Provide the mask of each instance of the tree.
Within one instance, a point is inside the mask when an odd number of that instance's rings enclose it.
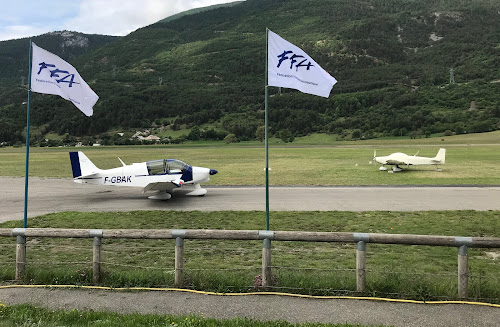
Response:
[[[198,126],[194,126],[191,130],[187,137],[188,140],[195,141],[200,140],[201,136],[200,128]]]
[[[294,137],[290,131],[289,129],[283,129],[278,132],[279,139],[280,138],[284,143],[293,142],[294,138]]]
[[[265,126],[259,126],[256,131],[256,137],[261,143],[265,138]]]
[[[361,130],[359,129],[355,129],[352,133],[352,138],[355,139],[360,139],[361,137]]]
[[[238,142],[238,140],[234,134],[229,134],[224,138],[224,142],[227,143],[225,144],[234,143]]]

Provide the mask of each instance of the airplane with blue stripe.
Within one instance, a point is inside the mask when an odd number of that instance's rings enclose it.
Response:
[[[151,192],[155,193],[148,198],[159,200],[169,200],[174,190],[184,186],[194,186],[194,190],[186,194],[193,196],[203,196],[207,193],[206,189],[201,188],[200,184],[210,181],[210,176],[217,174],[217,170],[201,167],[191,166],[181,160],[173,159],[161,159],[127,165],[118,157],[123,166],[110,169],[99,169],[92,162],[83,152],[69,152],[72,169],[74,182],[82,184],[90,184],[116,186],[138,187],[142,188],[142,193]]]

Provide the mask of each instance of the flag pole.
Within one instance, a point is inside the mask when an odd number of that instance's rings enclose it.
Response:
[[[27,126],[26,143],[26,147],[25,180],[25,188],[24,211],[24,222],[23,227],[27,229],[27,219],[28,197],[28,186],[29,164],[29,151],[30,129],[30,105],[31,83],[32,57],[32,41],[30,37],[29,50],[29,74],[28,91],[27,114]]]
[[[265,160],[266,198],[266,230],[270,230],[269,213],[269,174],[268,151],[268,94],[269,96],[268,87],[268,34],[269,30],[266,26],[266,53],[265,76]]]

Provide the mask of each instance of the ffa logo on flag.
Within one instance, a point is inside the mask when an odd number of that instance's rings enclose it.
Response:
[[[37,46],[33,42],[32,47],[33,54],[31,65],[31,91],[41,93],[58,95],[71,102],[87,116],[92,116],[93,112],[93,107],[99,98],[96,94],[81,77],[74,67],[59,57]]]
[[[277,57],[280,58],[277,67],[278,69],[284,60],[290,60],[290,69],[292,69],[293,68],[295,63],[299,60],[301,60],[301,61],[295,65],[296,69],[297,72],[299,68],[300,67],[307,67],[308,71],[312,65],[313,66],[310,61],[309,62],[307,58],[302,60],[296,58],[304,58],[304,56],[302,55],[293,54],[293,53],[293,51],[285,51],[280,55]],[[292,54],[289,58],[287,55],[289,54]],[[307,64],[304,63],[307,62]]]
[[[300,48],[287,41],[271,31],[268,31],[268,86],[284,87],[296,89],[306,93],[325,97],[329,97],[332,87],[337,81],[324,70]]]
[[[74,81],[75,75],[76,74],[71,74],[67,71],[58,69],[55,65],[51,64],[48,64],[44,62],[42,62],[38,64],[40,67],[38,72],[37,75],[40,75],[43,69],[49,69],[50,73],[50,78],[55,78],[56,82],[59,83],[68,83],[68,87],[72,87],[73,84],[81,84],[79,83]],[[54,70],[50,70],[50,66],[55,68]],[[65,74],[62,76],[58,75],[60,74]]]

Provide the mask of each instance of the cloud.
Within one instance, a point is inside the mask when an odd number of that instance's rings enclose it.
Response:
[[[17,39],[22,38],[38,35],[54,31],[53,27],[43,26],[18,25],[8,25],[10,26],[0,27],[0,41],[5,40]]]
[[[6,1],[2,4],[0,12],[0,40],[6,40],[34,36],[61,29],[59,25],[67,19],[76,15],[78,7],[78,1],[45,0],[44,1],[36,0],[18,0],[14,1]]]
[[[64,30],[68,30],[91,34],[126,35],[137,29],[154,23],[167,17],[189,9],[208,6],[216,4],[231,2],[235,0],[70,0],[16,0],[3,2],[0,12],[0,41],[5,40],[39,35],[49,32]]]
[[[78,13],[75,17],[68,20],[64,23],[64,29],[86,33],[117,35],[125,35],[141,27],[149,25],[167,17],[183,11],[198,7],[202,7],[220,3],[232,2],[233,0],[145,0],[138,1],[133,0],[81,0]]]

